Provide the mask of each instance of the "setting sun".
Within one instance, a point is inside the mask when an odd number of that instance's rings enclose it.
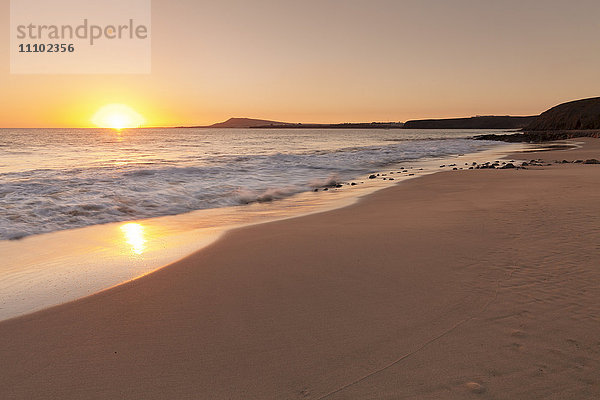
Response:
[[[109,128],[117,130],[121,130],[127,128],[136,128],[142,126],[145,122],[144,117],[128,106],[123,104],[110,104],[103,107],[96,112],[92,118],[92,122],[97,126],[103,128]]]

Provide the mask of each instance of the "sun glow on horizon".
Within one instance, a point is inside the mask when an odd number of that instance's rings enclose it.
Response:
[[[122,104],[109,104],[99,109],[94,115],[91,120],[95,125],[101,128],[110,128],[119,131],[126,128],[136,128],[142,126],[145,122],[144,117],[129,106]]]

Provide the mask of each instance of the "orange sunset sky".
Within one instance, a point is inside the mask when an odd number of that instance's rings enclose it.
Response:
[[[600,0],[533,0],[355,1],[351,0],[247,1],[152,0],[152,73],[147,75],[10,75],[8,46],[9,0],[0,0],[1,23],[5,37],[0,46],[0,127],[88,127],[94,112],[107,103],[127,104],[144,116],[147,126],[209,124],[235,116],[297,122],[400,121],[417,118],[465,116],[480,114],[536,114],[561,102],[600,95]]]

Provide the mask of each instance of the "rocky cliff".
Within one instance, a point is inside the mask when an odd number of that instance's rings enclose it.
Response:
[[[525,127],[524,131],[553,131],[576,130],[580,131],[589,130],[600,130],[600,97],[592,98],[574,101],[562,104],[554,107],[544,112],[531,123]]]
[[[532,116],[523,117],[521,116],[479,116],[475,117],[465,118],[441,119],[417,120],[407,121],[404,125],[404,129],[519,129],[523,128],[534,121],[536,117]]]

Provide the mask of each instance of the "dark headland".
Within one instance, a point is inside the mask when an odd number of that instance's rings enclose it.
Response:
[[[412,120],[408,121],[404,124],[404,129],[521,129],[534,122],[537,116],[474,116],[476,117],[463,118],[441,119]]]
[[[475,138],[485,140],[492,140],[512,142],[537,142],[570,139],[580,137],[600,137],[600,97],[591,98],[564,103],[554,107],[544,112],[521,130],[524,132],[505,135],[482,135]]]
[[[272,127],[276,126],[281,127],[286,127],[291,124],[284,122],[265,120],[260,119],[242,118],[231,118],[226,121],[207,126],[203,126],[203,128],[242,128],[246,129],[249,128]]]
[[[229,120],[211,125],[205,126],[184,127],[187,128],[221,128],[254,129],[397,129],[402,128],[404,124],[400,122],[380,122],[358,123],[315,124],[313,123],[294,123],[248,118],[230,118]]]
[[[515,129],[519,129],[523,128],[535,120],[536,116],[529,116],[525,117],[517,116],[475,116],[477,117],[446,119],[415,120],[404,123],[400,122],[351,122],[326,124],[310,123],[295,123],[247,118],[231,118],[226,121],[210,125],[202,126],[188,126],[180,128],[202,128],[257,129],[403,129]]]

